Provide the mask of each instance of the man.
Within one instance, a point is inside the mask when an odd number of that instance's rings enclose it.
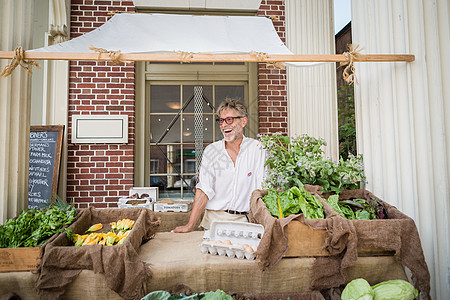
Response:
[[[175,228],[172,232],[189,232],[194,230],[198,220],[204,211],[204,216],[200,226],[209,231],[212,221],[247,221],[247,214],[249,210],[249,202],[251,194],[255,189],[260,189],[264,178],[265,152],[257,140],[243,136],[243,132],[248,120],[248,113],[246,107],[238,100],[226,99],[219,106],[217,110],[218,120],[224,139],[208,145],[203,154],[199,177],[190,218],[186,225]]]

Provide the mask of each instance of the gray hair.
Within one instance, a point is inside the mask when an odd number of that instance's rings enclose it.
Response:
[[[248,111],[244,104],[239,100],[228,98],[226,98],[226,99],[222,101],[217,109],[216,114],[220,117],[221,112],[227,109],[232,109],[238,111],[239,114],[244,117],[248,118]]]

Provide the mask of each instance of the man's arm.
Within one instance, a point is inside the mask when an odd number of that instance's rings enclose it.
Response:
[[[194,230],[196,225],[204,210],[208,201],[208,197],[207,196],[201,189],[197,189],[195,194],[193,206],[189,220],[187,224],[183,226],[176,227],[173,231],[174,232],[179,233],[190,232]]]

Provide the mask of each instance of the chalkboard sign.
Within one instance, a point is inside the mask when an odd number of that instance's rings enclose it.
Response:
[[[29,173],[28,208],[42,208],[48,206],[49,201],[54,201],[54,196],[57,192],[61,154],[61,148],[63,136],[64,125],[54,125],[52,126],[30,126]]]

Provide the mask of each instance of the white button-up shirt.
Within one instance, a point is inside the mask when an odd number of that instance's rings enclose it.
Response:
[[[225,148],[225,140],[218,141],[207,146],[204,151],[199,174],[199,181],[196,187],[200,189],[207,195],[209,200],[206,205],[206,209],[213,210],[231,210],[243,212],[249,212],[249,202],[252,192],[256,189],[261,189],[265,173],[265,168],[264,166],[266,153],[257,140],[250,138],[244,136],[240,146],[240,150],[237,157],[235,166]]]

